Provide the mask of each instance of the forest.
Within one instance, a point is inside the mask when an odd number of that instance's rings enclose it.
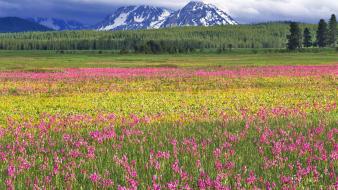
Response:
[[[249,25],[204,27],[190,27],[174,28],[155,30],[125,31],[106,32],[90,31],[75,31],[53,32],[38,32],[16,33],[4,33],[0,34],[0,50],[56,50],[60,51],[67,50],[113,50],[123,53],[133,52],[154,53],[159,53],[163,52],[172,53],[186,53],[196,51],[207,51],[211,49],[221,51],[226,51],[233,48],[285,48],[287,43],[286,37],[289,32],[289,22],[278,22],[276,23],[268,23]],[[301,29],[309,28],[311,33],[314,35],[316,31],[317,25],[307,24],[300,24]]]

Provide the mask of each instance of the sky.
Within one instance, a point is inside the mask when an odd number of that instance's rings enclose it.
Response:
[[[9,16],[16,16],[25,18],[32,17],[50,17],[77,20],[84,23],[90,24],[94,24],[101,21],[119,7],[127,5],[142,5],[144,4],[168,8],[173,10],[177,10],[189,2],[189,0],[0,0],[0,17]],[[254,23],[270,21],[297,21],[311,23],[317,23],[320,18],[328,19],[331,14],[338,14],[338,0],[203,0],[204,2],[213,4],[224,10],[239,22],[243,24],[250,23]]]

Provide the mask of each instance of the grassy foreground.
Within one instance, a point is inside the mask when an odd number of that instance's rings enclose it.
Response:
[[[43,52],[0,52],[0,189],[182,189],[337,189],[338,148],[337,144],[338,128],[337,89],[338,57],[335,53],[273,54],[204,54],[171,56],[167,55],[140,55],[54,54]]]

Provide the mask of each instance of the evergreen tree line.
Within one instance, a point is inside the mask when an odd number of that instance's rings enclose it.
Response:
[[[106,32],[90,31],[75,31],[53,32],[38,32],[16,33],[6,33],[0,34],[0,49],[5,50],[55,50],[59,51],[66,50],[111,50],[123,53],[133,52],[142,53],[187,53],[195,51],[207,51],[216,50],[223,52],[233,48],[285,48],[287,41],[285,37],[289,31],[289,27],[288,23],[264,23],[262,24],[232,26],[196,27],[171,28],[155,30],[125,31]],[[313,33],[316,29],[316,25],[306,24],[300,24],[301,28],[308,28]]]
[[[316,32],[316,38],[314,41],[313,36],[311,29],[307,28],[306,26],[302,33],[301,28],[299,24],[295,22],[290,23],[290,28],[289,35],[287,35],[288,42],[286,47],[290,50],[295,50],[303,48],[316,47],[322,48],[327,47],[336,47],[337,43],[337,23],[336,16],[333,14],[330,19],[328,23],[323,19],[320,20]]]

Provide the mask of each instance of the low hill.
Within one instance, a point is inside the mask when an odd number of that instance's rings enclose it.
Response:
[[[0,18],[0,33],[20,32],[41,31],[51,31],[51,29],[31,21],[16,17],[3,17],[5,18]]]

